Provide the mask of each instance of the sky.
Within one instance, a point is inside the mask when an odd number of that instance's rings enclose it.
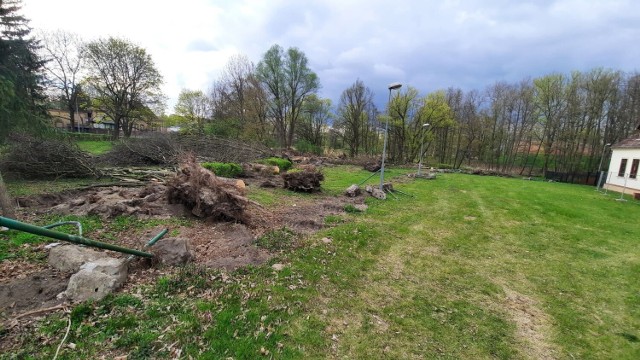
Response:
[[[164,79],[163,90],[168,99],[167,113],[171,113],[181,89],[208,91],[232,55],[243,54],[256,64],[274,43],[286,48],[297,47],[308,56],[311,70],[318,74],[321,84],[320,96],[331,99],[336,106],[342,92],[359,79],[374,92],[376,105],[384,109],[388,95],[388,84],[398,82],[416,88],[423,94],[451,87],[482,90],[499,81],[515,82],[556,72],[587,71],[598,67],[629,72],[640,71],[640,0],[540,0],[534,1],[502,0],[268,0],[185,0],[179,1],[135,0],[83,1],[75,0],[23,0],[23,13],[34,30],[64,30],[76,33],[86,40],[115,36],[127,39],[148,50]]]

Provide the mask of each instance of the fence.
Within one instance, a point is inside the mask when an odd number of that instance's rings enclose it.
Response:
[[[597,172],[572,173],[562,172],[547,171],[545,175],[545,179],[550,180],[561,182],[578,184],[591,185],[596,186],[598,183],[598,177]]]
[[[605,194],[610,190],[620,192],[620,198],[617,200],[624,201],[624,195],[626,194],[633,195],[635,199],[640,199],[640,182],[637,181],[637,175],[631,176],[631,173],[624,173],[623,175],[619,175],[617,171],[609,171],[611,172],[602,171],[596,189]]]

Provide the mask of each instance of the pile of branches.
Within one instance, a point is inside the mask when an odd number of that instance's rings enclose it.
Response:
[[[114,166],[136,166],[159,165],[166,166],[177,165],[180,157],[183,153],[183,149],[177,141],[175,137],[169,134],[155,133],[151,133],[144,137],[127,139],[115,145],[112,150],[100,157],[100,162]]]
[[[71,178],[101,177],[101,173],[96,167],[94,159],[88,154],[80,150],[74,143],[67,139],[34,137],[30,134],[11,134],[8,140],[9,150],[0,161],[0,168],[2,172],[14,177],[26,179],[48,179]]]
[[[213,173],[205,169],[196,162],[195,156],[187,155],[183,159],[177,174],[167,182],[167,197],[170,204],[182,204],[196,216],[202,218],[212,218],[218,220],[247,223],[248,219],[245,209],[250,202],[243,194],[243,190],[230,183],[217,178]]]
[[[233,139],[226,139],[211,135],[182,135],[176,135],[176,141],[186,150],[194,153],[199,157],[209,161],[222,162],[233,162],[238,163],[249,162],[260,158],[264,158],[274,155],[271,150],[261,145]]]
[[[510,178],[515,177],[511,174],[507,173],[496,170],[488,169],[467,169],[459,171],[466,174],[485,176],[507,177]]]
[[[317,192],[321,190],[321,183],[324,179],[324,175],[313,166],[309,166],[302,171],[295,171],[286,173],[282,175],[284,182],[284,188],[298,192],[305,192],[309,193],[313,192]]]

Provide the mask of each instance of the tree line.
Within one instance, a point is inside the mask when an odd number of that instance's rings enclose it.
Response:
[[[426,164],[458,168],[464,166],[487,167],[498,171],[531,175],[550,171],[572,173],[595,171],[608,145],[629,136],[640,118],[640,75],[601,68],[567,74],[556,73],[512,83],[497,82],[481,90],[446,89],[423,94],[410,84],[389,93],[390,99],[382,110],[373,103],[374,93],[360,78],[341,92],[337,105],[319,96],[320,80],[303,51],[295,47],[285,49],[276,44],[267,50],[256,64],[243,55],[233,56],[207,90],[182,89],[172,114],[164,115],[165,97],[161,92],[162,76],[145,49],[126,40],[111,37],[84,43],[77,35],[60,31],[41,33],[38,40],[30,35],[27,20],[18,15],[20,0],[9,0],[0,3],[0,51],[0,128],[4,137],[13,128],[30,128],[45,122],[47,107],[58,106],[67,112],[73,129],[76,111],[94,109],[115,123],[114,138],[130,136],[136,123],[179,125],[182,132],[205,133],[320,154],[329,150],[342,152],[349,156],[379,156],[382,151],[384,130],[388,126],[388,157],[394,163],[415,163],[424,157]]]

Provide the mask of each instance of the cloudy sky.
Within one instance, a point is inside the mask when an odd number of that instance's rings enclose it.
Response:
[[[305,52],[322,85],[321,96],[332,99],[336,105],[341,92],[359,78],[375,93],[378,106],[384,106],[388,93],[387,84],[397,82],[415,87],[423,93],[450,87],[481,90],[497,81],[513,82],[554,72],[586,71],[596,67],[633,72],[640,71],[640,1],[634,0],[438,0],[308,0],[185,0],[179,1],[127,0],[92,1],[82,0],[23,0],[23,12],[36,30],[62,29],[78,33],[85,39],[113,36],[124,37],[147,49],[164,77],[164,91],[169,99],[169,112],[182,88],[207,90],[232,55],[244,54],[256,64],[270,46],[276,43],[285,48],[295,46]]]

